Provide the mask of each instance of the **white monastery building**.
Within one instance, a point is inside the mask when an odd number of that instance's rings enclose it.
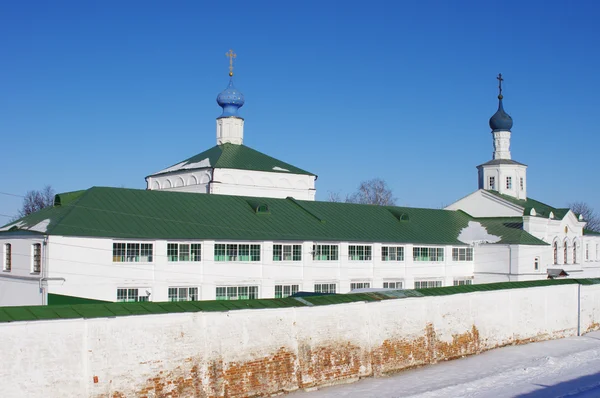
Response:
[[[526,166],[511,159],[510,146],[512,119],[504,110],[500,90],[498,111],[490,118],[494,147],[493,160],[478,166],[479,189],[442,210],[315,201],[315,175],[243,145],[244,121],[238,114],[245,97],[234,87],[230,62],[230,85],[216,98],[223,111],[216,122],[216,146],[146,177],[147,190],[100,187],[56,195],[54,205],[0,228],[0,306],[38,305],[95,300],[126,301],[232,300],[286,297],[300,291],[323,293],[343,293],[362,288],[414,289],[490,282],[532,280],[561,277],[600,277],[600,234],[585,230],[586,221],[568,209],[557,209],[527,197]]]

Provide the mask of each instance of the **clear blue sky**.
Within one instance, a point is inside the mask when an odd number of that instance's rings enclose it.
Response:
[[[401,205],[436,208],[452,202],[477,189],[476,165],[492,159],[492,139],[487,120],[497,110],[497,73],[504,74],[505,109],[513,118],[512,158],[528,165],[528,195],[558,207],[573,201],[585,201],[600,211],[599,129],[600,55],[598,48],[600,3],[592,1],[338,1],[168,2],[148,1],[5,1],[0,4],[0,77],[1,191],[18,194],[50,184],[59,192],[102,186],[145,188],[144,177],[215,145],[215,119],[221,112],[214,99],[228,84],[226,51],[232,48],[237,54],[235,84],[245,95],[245,145],[317,174],[317,199],[326,200],[328,192],[352,193],[360,181],[379,176],[387,181]],[[20,206],[21,198],[0,195],[0,214],[13,215]]]

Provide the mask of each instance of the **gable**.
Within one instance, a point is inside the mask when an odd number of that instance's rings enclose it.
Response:
[[[517,217],[523,215],[523,209],[516,205],[489,194],[485,191],[480,189],[472,193],[450,205],[445,208],[447,210],[461,210],[474,217]]]

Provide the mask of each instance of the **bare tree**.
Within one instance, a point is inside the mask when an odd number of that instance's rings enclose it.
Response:
[[[575,202],[569,204],[569,208],[577,215],[582,215],[583,218],[587,223],[585,228],[596,232],[600,232],[600,217],[594,210],[594,209],[584,202]]]
[[[19,217],[23,217],[30,214],[38,211],[46,207],[53,206],[55,193],[53,189],[50,185],[46,185],[42,190],[34,190],[28,191],[23,200],[22,207],[19,211]]]
[[[395,205],[396,200],[393,196],[391,189],[387,185],[385,181],[379,178],[375,178],[373,179],[361,182],[356,192],[350,195],[343,196],[338,192],[329,192],[328,201],[333,202],[341,202],[363,204],[369,204],[385,206],[391,206]]]

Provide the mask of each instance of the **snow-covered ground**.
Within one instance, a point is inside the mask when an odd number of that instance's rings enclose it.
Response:
[[[600,332],[593,332],[581,337],[574,337],[525,345],[500,348],[478,355],[406,371],[385,378],[367,378],[354,383],[322,388],[316,391],[291,393],[290,397],[299,398],[338,397],[417,397],[421,398],[454,397],[491,397],[558,398],[558,397],[581,398],[600,397]]]

